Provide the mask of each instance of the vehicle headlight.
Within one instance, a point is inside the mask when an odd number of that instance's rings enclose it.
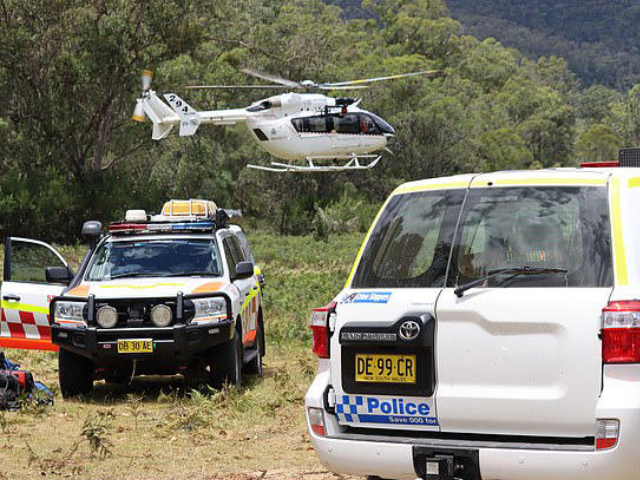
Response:
[[[222,298],[206,298],[202,299],[192,299],[195,307],[195,314],[193,321],[199,322],[204,321],[218,321],[227,317],[226,301]]]
[[[172,311],[168,306],[164,305],[155,305],[151,310],[150,316],[153,324],[158,327],[167,327],[171,323],[172,317]]]
[[[59,301],[55,303],[54,317],[53,322],[68,322],[83,323],[85,322],[83,313],[86,303],[82,302],[77,302]]]
[[[113,307],[107,305],[99,308],[96,315],[96,320],[99,326],[105,329],[109,329],[117,326],[118,316],[117,310]]]

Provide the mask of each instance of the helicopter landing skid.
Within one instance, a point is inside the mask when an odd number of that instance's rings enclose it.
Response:
[[[306,157],[307,165],[298,165],[276,162],[271,162],[270,166],[254,165],[250,164],[246,166],[253,169],[271,172],[331,172],[355,170],[366,170],[374,168],[383,155],[354,155],[338,157],[332,156],[320,156]],[[329,160],[347,160],[341,165],[318,165],[313,161],[327,161]],[[363,163],[359,160],[368,160],[368,163]]]

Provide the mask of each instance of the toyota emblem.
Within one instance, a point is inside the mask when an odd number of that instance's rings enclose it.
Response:
[[[420,327],[419,323],[409,320],[411,321],[406,321],[402,323],[399,329],[399,335],[401,339],[407,341],[411,341],[415,339],[419,336],[420,332]]]

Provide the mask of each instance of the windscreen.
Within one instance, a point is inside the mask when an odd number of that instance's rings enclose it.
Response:
[[[207,276],[219,276],[223,273],[217,247],[213,240],[170,239],[165,240],[131,241],[108,242],[101,245],[95,254],[86,278],[89,281],[106,281],[117,278],[132,277],[162,277],[202,275]]]
[[[512,188],[470,189],[461,218],[449,283],[453,285],[460,285],[479,278],[499,269],[521,267],[563,269],[566,273],[554,273],[511,276],[507,273],[489,280],[482,286],[553,287],[595,287],[612,285],[612,275],[607,194],[606,187],[520,187]]]
[[[453,235],[465,190],[446,190],[405,194],[393,197],[381,215],[364,250],[352,283],[352,288],[390,288],[443,287]]]

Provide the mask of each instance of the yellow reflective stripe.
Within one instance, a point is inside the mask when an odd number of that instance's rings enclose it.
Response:
[[[99,288],[104,289],[114,289],[121,288],[138,289],[136,290],[143,289],[149,289],[158,287],[162,287],[183,286],[187,284],[183,283],[157,283],[150,285],[129,285],[125,284],[113,285],[107,285],[99,286]]]
[[[252,288],[249,294],[245,299],[241,308],[241,314],[247,308],[250,302],[258,293],[258,291]]]
[[[628,180],[628,186],[629,188],[640,187],[640,177],[635,177],[637,178],[632,178]]]
[[[480,180],[474,180],[471,185],[473,187],[482,187],[492,185],[511,185],[515,186],[520,185],[596,185],[606,186],[606,179],[580,178],[531,178],[529,179],[502,179],[488,180],[484,179]]]
[[[5,301],[0,302],[3,309],[16,310],[35,313],[49,314],[49,307],[44,307],[15,302]]]
[[[613,245],[615,261],[616,280],[616,284],[622,286],[628,284],[628,275],[624,245],[622,225],[621,214],[621,203],[620,198],[621,194],[620,187],[620,182],[618,178],[612,178],[610,190],[611,198],[611,216],[613,235]]]
[[[394,195],[415,192],[431,190],[443,189],[452,188],[465,188],[469,186],[469,182],[448,182],[450,183],[428,184],[409,186],[400,186],[391,194]]]

